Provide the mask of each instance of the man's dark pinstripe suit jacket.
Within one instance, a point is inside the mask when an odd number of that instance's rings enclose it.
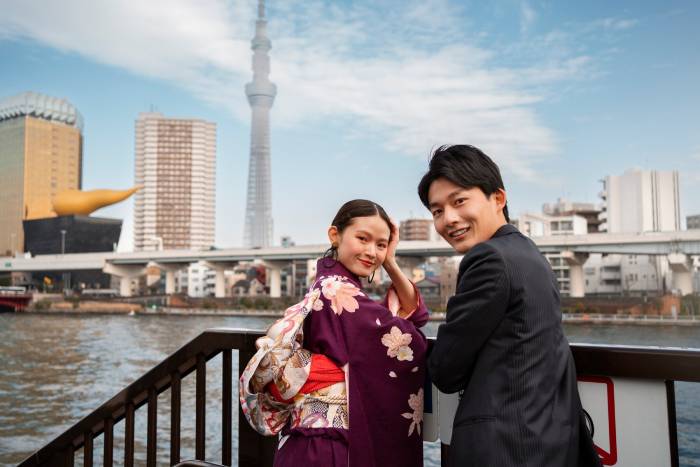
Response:
[[[562,328],[558,286],[550,265],[532,242],[511,225],[504,225],[487,241],[476,245],[466,254],[460,265],[456,293],[448,302],[446,323],[439,327],[436,341],[428,360],[430,378],[440,390],[447,393],[463,391],[455,417],[448,464],[455,467],[515,467],[600,466],[583,420],[573,358]]]

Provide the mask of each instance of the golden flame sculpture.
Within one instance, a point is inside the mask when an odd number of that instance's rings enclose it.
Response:
[[[52,199],[53,209],[58,216],[75,215],[88,215],[101,208],[117,203],[126,199],[142,187],[137,186],[130,189],[124,190],[114,190],[100,189],[88,191],[72,190],[67,190],[59,193]]]

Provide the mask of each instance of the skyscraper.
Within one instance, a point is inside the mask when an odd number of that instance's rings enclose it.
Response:
[[[203,249],[213,245],[215,236],[215,172],[216,150],[216,124],[196,119],[183,119],[167,118],[159,113],[141,113],[136,121],[135,166],[135,179],[137,184],[144,187],[135,195],[134,244],[136,250],[177,249]]]
[[[276,94],[276,85],[269,81],[270,65],[269,51],[272,43],[267,36],[266,27],[264,0],[258,0],[258,17],[256,23],[256,32],[251,44],[253,55],[252,67],[254,80],[246,85],[245,90],[252,111],[251,138],[244,234],[244,247],[266,247],[272,245],[273,225],[271,202],[270,128],[269,116]]]
[[[23,251],[24,239],[22,220],[54,216],[51,201],[52,197],[65,190],[82,188],[82,116],[69,101],[31,92],[26,92],[0,101],[0,256],[10,252]]]

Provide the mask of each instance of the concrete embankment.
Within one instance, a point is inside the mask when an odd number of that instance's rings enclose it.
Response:
[[[30,313],[61,314],[138,314],[161,315],[206,316],[244,316],[278,318],[283,316],[283,311],[254,309],[162,307],[145,307],[139,304],[91,301],[70,302],[66,301],[54,301],[41,306],[28,308],[25,312]],[[631,315],[583,314],[563,313],[562,322],[569,324],[595,324],[652,325],[700,326],[700,317],[683,315],[677,317],[661,315]],[[432,312],[429,317],[429,321],[445,321],[446,312]]]

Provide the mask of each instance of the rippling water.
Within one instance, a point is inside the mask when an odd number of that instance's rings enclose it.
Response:
[[[0,313],[0,465],[14,465],[59,434],[205,329],[215,327],[263,328],[272,320],[265,318],[172,316],[137,315],[132,317],[116,315],[93,316],[75,315],[52,316]],[[580,342],[693,347],[700,347],[700,327],[652,327],[642,326],[568,325],[566,330],[571,341]],[[689,383],[676,383],[679,441],[682,466],[700,466],[700,386]],[[220,462],[219,436],[221,423],[220,407],[221,362],[218,356],[207,365],[207,459]],[[194,458],[194,375],[184,379],[182,385],[182,458]],[[162,459],[168,458],[170,396],[167,390],[159,397],[158,440]],[[146,427],[145,410],[140,409],[136,417],[136,464],[145,463],[145,449]],[[115,464],[120,466],[123,454],[123,422],[115,426]],[[434,443],[425,443],[426,466],[439,466],[439,446]],[[101,465],[101,436],[95,442],[95,465]],[[434,336],[438,323],[429,323],[426,334]],[[76,452],[76,465],[82,465],[81,456]],[[234,403],[234,424],[237,420],[237,407]],[[234,435],[234,451],[238,438]]]

